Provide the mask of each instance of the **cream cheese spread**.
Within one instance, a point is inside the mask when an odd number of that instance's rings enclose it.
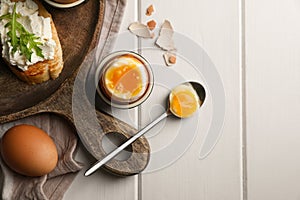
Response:
[[[0,30],[2,49],[2,55],[4,59],[12,65],[16,65],[20,70],[26,71],[29,66],[41,61],[54,59],[55,49],[56,44],[52,37],[52,33],[51,29],[50,18],[45,18],[38,15],[38,5],[32,0],[27,0],[23,2],[17,2],[16,7],[16,12],[22,16],[17,18],[17,21],[24,26],[24,28],[29,32],[40,38],[36,41],[40,42],[39,48],[41,48],[42,52],[44,58],[38,56],[34,49],[30,60],[27,59],[26,56],[21,54],[20,49],[15,52],[12,51],[13,48],[10,42],[10,39],[7,34],[10,30],[5,26],[9,20],[4,19],[0,21]],[[1,0],[0,5],[0,16],[13,13],[14,3],[9,0]]]

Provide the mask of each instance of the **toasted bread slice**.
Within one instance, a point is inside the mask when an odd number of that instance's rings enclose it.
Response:
[[[39,1],[35,0],[34,0],[37,5],[38,5],[39,9],[39,15],[45,17],[50,17],[51,21],[52,39],[55,41],[56,45],[55,50],[54,59],[50,60],[45,60],[41,62],[36,63],[28,67],[28,70],[24,71],[20,70],[17,66],[14,66],[8,63],[9,66],[12,72],[17,75],[20,79],[30,84],[36,84],[44,82],[50,79],[56,79],[59,75],[61,72],[63,68],[63,61],[62,50],[58,35],[53,21],[50,14],[47,11]]]

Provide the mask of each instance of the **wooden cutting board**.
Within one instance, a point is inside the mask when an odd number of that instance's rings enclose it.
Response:
[[[52,14],[53,20],[56,26],[63,50],[64,63],[64,68],[60,76],[55,80],[51,80],[41,84],[35,85],[29,85],[21,81],[13,74],[12,74],[1,58],[0,61],[0,123],[3,123],[19,119],[39,113],[47,112],[51,112],[59,114],[63,116],[74,125],[74,120],[72,112],[72,98],[74,81],[81,67],[89,68],[89,65],[81,65],[88,55],[96,46],[101,29],[104,16],[104,0],[90,0],[79,6],[68,9],[58,9],[45,5],[46,9]],[[125,123],[107,114],[95,109],[96,115],[102,130],[96,130],[91,127],[89,130],[78,132],[79,137],[86,148],[96,159],[102,158],[106,154],[102,146],[102,139],[105,134],[112,133],[119,133],[120,137],[127,138],[136,133],[136,130]],[[147,166],[149,159],[149,144],[145,138],[141,138],[132,145],[132,153],[129,159],[122,161],[113,159],[103,167],[115,174],[124,176],[136,174],[140,172]],[[90,104],[88,100],[83,94],[82,98],[86,105]],[[78,124],[85,124],[83,120]]]

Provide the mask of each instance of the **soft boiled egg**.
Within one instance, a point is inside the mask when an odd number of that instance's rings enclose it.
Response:
[[[169,95],[170,110],[174,115],[181,118],[185,118],[189,117],[195,113],[198,109],[200,105],[200,99],[197,93],[191,84],[187,83],[186,84],[182,84],[174,88],[171,92],[170,97]]]
[[[23,175],[30,176],[41,176],[46,174],[52,171],[56,166],[58,159],[58,155],[55,143],[53,141],[46,132],[39,128],[31,125],[21,124],[23,125],[17,125],[9,129],[4,135],[1,140],[1,151],[2,157],[5,163],[13,170]]]
[[[141,98],[146,91],[149,83],[149,75],[147,70],[145,67],[144,63],[132,55],[128,54],[129,55],[123,55],[116,58],[111,61],[106,68],[103,75],[104,81],[105,91],[110,98],[115,101],[122,102],[132,102]]]

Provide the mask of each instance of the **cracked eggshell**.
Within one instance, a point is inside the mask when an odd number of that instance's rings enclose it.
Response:
[[[139,22],[135,22],[130,24],[128,29],[134,34],[139,37],[148,38],[152,38],[154,37],[154,33],[151,33],[147,25],[145,25]]]
[[[148,25],[149,30],[151,30],[151,31],[155,29],[156,25],[156,21],[155,20],[151,20],[147,22],[147,27]]]
[[[167,66],[170,66],[175,64],[176,62],[176,54],[172,52],[167,52],[163,54],[164,59]]]
[[[147,9],[146,11],[146,15],[149,16],[151,16],[153,14],[154,10],[154,6],[152,5],[150,5]]]
[[[173,37],[174,32],[171,24],[170,21],[166,20],[165,20],[161,27],[158,39],[156,41],[156,45],[157,45],[164,50],[171,51],[176,49],[174,44]]]

